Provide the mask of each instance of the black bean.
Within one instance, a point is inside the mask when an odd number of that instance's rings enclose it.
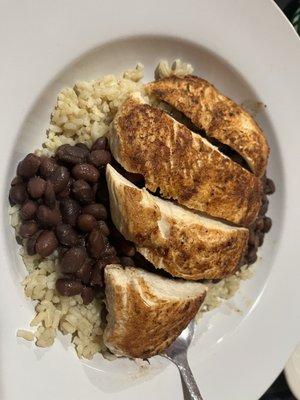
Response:
[[[80,279],[82,282],[86,284],[89,283],[91,277],[92,269],[92,265],[91,260],[86,259],[85,261],[75,273],[76,277]]]
[[[99,167],[104,166],[107,164],[111,163],[112,159],[110,152],[106,150],[95,150],[91,152],[89,156],[88,161],[96,167],[98,168]]]
[[[14,186],[18,184],[23,184],[24,181],[23,181],[22,177],[18,176],[16,176],[16,178],[15,176],[11,182],[11,186]]]
[[[108,142],[106,137],[101,137],[96,140],[92,146],[91,151],[98,150],[105,150],[107,147]]]
[[[253,264],[257,259],[257,247],[253,246],[249,246],[249,249],[246,257],[247,259],[247,263],[249,264]]]
[[[266,195],[264,195],[262,199],[262,203],[259,214],[262,216],[264,216],[266,213],[268,209],[269,202]]]
[[[56,235],[60,243],[65,246],[71,247],[79,245],[80,241],[78,234],[76,232],[71,225],[65,224],[58,224],[56,228]]]
[[[265,187],[265,194],[269,195],[274,193],[275,191],[275,185],[273,181],[271,179],[267,178],[266,180]]]
[[[38,199],[42,197],[45,191],[46,187],[46,182],[43,178],[39,177],[33,177],[32,179],[31,177],[27,185],[27,190],[31,197],[35,199]]]
[[[249,237],[248,241],[249,245],[252,245],[258,247],[258,239],[257,235],[254,230],[250,230],[249,233]]]
[[[56,198],[53,186],[51,182],[47,180],[44,195],[44,201],[47,206],[51,208],[54,208],[56,204]]]
[[[111,244],[107,242],[101,255],[101,257],[100,259],[106,264],[104,265],[113,264],[117,264],[121,261],[120,260],[117,256],[117,254],[116,250]]]
[[[40,165],[41,161],[39,157],[32,153],[29,153],[23,160],[19,162],[17,169],[17,175],[27,178],[33,177],[37,172]]]
[[[129,257],[133,257],[135,254],[135,246],[130,241],[124,240],[120,242],[119,247],[121,253],[125,256]]]
[[[261,231],[263,229],[264,223],[264,222],[263,218],[258,218],[255,223],[255,230],[257,231]]]
[[[132,258],[124,256],[125,257],[121,257],[120,260],[120,262],[122,266],[134,266],[135,264]]]
[[[106,220],[107,218],[107,212],[105,206],[99,203],[93,203],[95,204],[90,204],[84,207],[83,209],[83,213],[86,213],[91,215],[97,220]]]
[[[72,170],[72,174],[77,180],[81,179],[87,182],[91,183],[95,183],[99,180],[100,175],[99,171],[92,165],[84,163],[85,164],[78,164],[74,166]]]
[[[265,217],[264,220],[263,232],[265,233],[269,232],[272,226],[272,222],[271,218],[267,217]]]
[[[66,247],[60,246],[58,249],[58,258],[60,259],[69,249],[70,248]]]
[[[61,200],[62,199],[70,196],[71,192],[71,188],[74,181],[74,179],[72,178],[70,178],[66,186],[65,187],[61,192],[57,193],[57,198]]]
[[[85,260],[86,258],[86,252],[84,247],[73,247],[65,252],[61,258],[60,256],[60,267],[62,272],[65,273],[75,273],[81,266]]]
[[[82,143],[77,143],[75,146],[80,148],[84,150],[86,154],[87,155],[88,155],[90,151],[88,146],[86,144]]]
[[[24,184],[16,184],[16,185],[11,187],[9,193],[9,198],[12,205],[17,204],[22,204],[26,201],[28,197],[25,186]]]
[[[111,244],[107,242],[105,245],[105,246],[101,255],[101,258],[109,258],[113,256],[116,256],[117,253],[116,250]]]
[[[35,248],[36,252],[42,256],[42,257],[46,257],[53,253],[56,249],[58,245],[58,242],[56,237],[53,231],[45,230],[39,235],[37,239]]]
[[[82,290],[81,295],[83,302],[84,305],[87,305],[92,302],[95,296],[95,290],[93,288],[85,286]]]
[[[96,227],[97,223],[96,219],[91,215],[89,214],[82,214],[78,217],[77,224],[78,228],[82,231],[85,232],[89,232],[93,230]]]
[[[57,149],[56,156],[60,161],[73,165],[77,164],[84,163],[89,152],[79,146],[72,146],[68,144],[64,144]]]
[[[97,224],[97,228],[102,232],[104,236],[108,236],[110,233],[109,229],[106,223],[104,222],[106,221],[98,221]]]
[[[49,179],[53,185],[53,186],[55,193],[58,193],[64,190],[68,183],[70,177],[70,173],[69,172],[66,168],[62,166],[58,166],[54,172],[50,175]]]
[[[58,166],[56,162],[53,158],[45,157],[44,156],[41,160],[41,164],[39,168],[40,175],[47,180],[51,175],[57,168]]]
[[[74,197],[78,200],[83,203],[88,203],[93,201],[94,197],[91,186],[85,181],[81,179],[80,179],[78,180],[77,180],[73,183],[72,190]]]
[[[60,208],[63,222],[70,225],[74,227],[76,226],[77,219],[78,217],[81,213],[81,208],[79,204],[76,200],[69,198],[65,198],[60,201]]]
[[[100,230],[96,229],[94,229],[89,235],[89,251],[92,257],[96,258],[100,257],[105,247],[107,240]]]
[[[19,235],[23,238],[28,238],[34,235],[38,230],[38,224],[34,221],[27,221],[22,224],[21,225],[19,229]]]
[[[37,218],[42,227],[48,228],[53,227],[60,223],[61,221],[61,215],[58,209],[52,209],[44,205],[40,205],[37,212]]]
[[[22,206],[22,207],[20,211],[20,215],[23,221],[24,220],[30,220],[34,218],[36,214],[38,207],[37,203],[31,200],[27,200]]]
[[[38,231],[37,233],[28,239],[26,244],[26,248],[28,255],[32,255],[36,254],[36,246],[37,240],[39,236],[42,232],[43,231]]]
[[[264,233],[261,231],[260,230],[257,234],[258,238],[258,246],[261,246],[263,244],[264,240]]]
[[[96,198],[97,193],[100,188],[100,186],[99,182],[94,184],[93,183],[92,188],[94,198]]]
[[[93,286],[98,286],[102,287],[103,285],[104,280],[103,276],[103,272],[106,265],[104,262],[99,260],[95,265],[91,275],[90,284]]]
[[[61,278],[56,281],[56,290],[63,296],[72,296],[77,295],[81,293],[83,289],[83,286],[81,282],[74,279],[66,278]]]
[[[113,256],[108,256],[102,257],[101,255],[101,260],[106,264],[104,265],[116,264],[120,264],[120,258],[115,255],[111,255]]]

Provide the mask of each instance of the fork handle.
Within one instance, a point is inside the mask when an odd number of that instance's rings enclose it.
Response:
[[[203,400],[203,398],[200,393],[199,389],[193,375],[188,362],[186,353],[181,353],[181,354],[176,357],[176,358],[172,360],[177,366],[179,370],[182,383],[184,398],[184,400]]]

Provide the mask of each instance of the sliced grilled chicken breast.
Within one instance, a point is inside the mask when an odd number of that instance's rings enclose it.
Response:
[[[106,299],[108,312],[107,320],[108,324],[104,332],[104,343],[116,356],[126,356],[132,358],[148,358],[160,353],[170,345],[195,316],[205,296],[206,290],[202,284],[194,282],[187,282],[161,277],[149,272],[133,267],[124,268],[118,265],[110,265],[105,268]]]
[[[112,221],[125,238],[135,243],[138,251],[157,268],[163,269],[175,277],[181,277],[189,280],[210,279],[218,279],[234,272],[245,250],[248,238],[248,230],[244,228],[237,228],[198,214],[175,204],[152,195],[145,189],[139,189],[118,173],[112,166],[108,165],[106,171],[106,175],[109,192]]]
[[[182,205],[237,224],[250,225],[255,219],[259,211],[261,200],[261,182],[258,178],[223,154],[206,140],[176,121],[162,110],[143,103],[142,98],[137,94],[126,100],[115,117],[109,136],[110,148],[115,158],[127,171],[142,174],[145,179],[145,185],[150,191],[154,192],[159,189],[163,197],[176,200]]]
[[[237,152],[248,164],[253,173],[258,176],[262,176],[265,172],[267,164],[269,152],[269,147],[266,139],[261,129],[252,117],[244,109],[222,94],[211,84],[205,80],[198,77],[188,75],[184,77],[179,77],[173,76],[165,78],[147,85],[146,90],[151,94],[168,103],[183,113],[199,128],[205,130],[206,134],[229,146]]]

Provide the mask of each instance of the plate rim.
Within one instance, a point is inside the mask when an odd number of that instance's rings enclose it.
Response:
[[[226,341],[222,343],[221,353],[232,354],[239,351],[239,359],[244,355],[247,360],[248,366],[254,370],[257,362],[256,358],[245,355],[245,348],[250,348],[250,344],[245,340],[247,332],[252,332],[261,324],[259,328],[260,338],[252,344],[253,351],[263,354],[266,348],[271,349],[286,334],[286,329],[264,319],[274,304],[275,292],[283,293],[286,298],[275,302],[277,308],[273,312],[273,316],[277,317],[292,329],[288,342],[281,345],[280,353],[276,359],[272,359],[272,368],[262,363],[260,369],[266,377],[263,382],[257,378],[257,385],[255,389],[250,387],[247,391],[247,398],[254,399],[256,395],[262,394],[267,385],[274,379],[284,364],[298,340],[300,331],[299,321],[300,313],[296,308],[287,320],[286,310],[291,302],[296,302],[300,300],[300,295],[296,293],[296,282],[289,280],[289,288],[282,287],[282,283],[286,277],[279,264],[295,264],[287,266],[288,272],[296,277],[300,275],[296,268],[296,251],[290,248],[296,244],[296,238],[299,234],[299,228],[294,226],[294,220],[300,217],[296,201],[297,189],[292,186],[293,180],[289,173],[296,170],[299,163],[295,160],[286,160],[284,167],[286,189],[285,190],[286,212],[282,233],[282,237],[290,237],[291,244],[281,243],[277,256],[277,260],[260,297],[256,302],[254,310]],[[289,50],[294,49],[295,53],[290,55],[289,62],[293,61],[300,67],[300,40],[291,25],[276,4],[269,0],[260,1],[254,0],[251,5],[246,5],[246,12],[253,13],[263,9],[265,14],[269,13],[269,35],[275,35],[275,29],[280,23],[280,31],[285,38],[291,41],[287,44]],[[15,125],[3,117],[0,117],[9,132],[16,132],[15,128],[23,119],[39,91],[43,90],[45,77],[51,78],[70,62],[71,50],[64,56],[56,45],[53,55],[56,65],[52,65],[45,69],[45,73],[38,73],[36,85],[31,96],[27,96],[28,102],[27,107],[22,106],[22,102],[17,102],[17,120]],[[157,29],[157,22],[144,27],[137,20],[140,13],[144,18],[147,12],[154,16],[155,8],[160,2],[155,1],[151,4],[143,5],[144,10],[137,8],[136,15],[131,18],[138,24],[132,30],[132,34],[150,33],[154,29],[152,33],[165,35],[167,31],[173,35],[177,34],[171,19],[166,18],[165,26]],[[84,49],[89,50],[99,44],[98,32],[93,25],[90,32],[91,37],[84,36],[78,49],[71,48],[74,59]],[[128,20],[113,33],[106,31],[102,37],[103,42],[124,36],[129,24]],[[0,140],[1,147],[5,146],[9,149],[13,148],[15,138],[15,134],[8,138],[1,135]],[[197,9],[196,1],[188,0],[189,8],[185,7],[189,17],[193,20],[192,12]],[[191,28],[184,25],[181,37],[189,40],[193,38]],[[290,94],[295,101],[295,93],[300,86],[300,77],[294,83],[295,87],[289,86]],[[111,12],[116,6],[126,8],[124,3],[116,1],[110,6],[105,4],[104,8]],[[203,367],[200,362],[194,369],[196,377],[201,380]],[[281,150],[283,155],[293,153],[297,155],[296,151],[288,148],[283,142]],[[9,150],[0,161],[1,168],[6,168],[9,154]],[[4,246],[3,234],[1,231],[1,255],[7,258],[7,252]],[[297,100],[293,110],[283,110],[296,120]],[[237,369],[244,370],[241,361],[232,357],[231,363],[235,363]],[[165,2],[172,4],[173,10],[181,8],[179,0]],[[28,2],[37,14],[41,15],[41,8],[36,4]],[[276,332],[271,339],[263,331],[264,327],[268,332],[276,327]],[[18,0],[14,0],[5,6],[14,11]],[[47,31],[43,33],[48,41],[53,38],[57,38],[53,30],[49,30],[51,35],[47,37]],[[220,54],[220,45],[215,43],[214,51],[226,59],[224,52]],[[235,65],[240,70],[245,70],[244,62],[240,59]],[[4,50],[10,57],[12,50],[8,44],[4,42]],[[130,7],[137,6],[137,1],[129,0],[125,4]],[[204,389],[206,378],[209,386],[213,381],[212,377],[204,375]],[[76,1],[74,14],[80,12],[80,2]],[[88,4],[97,11],[97,1],[93,0]],[[240,1],[235,3],[240,11],[246,2]],[[33,51],[39,48],[40,44],[35,42],[30,45]],[[199,9],[204,10],[203,4],[209,3],[205,0],[198,3]],[[3,199],[4,178],[0,177],[2,181],[1,189]],[[233,0],[227,0],[227,6],[232,8]],[[0,104],[7,109],[7,104],[0,98]],[[11,94],[7,92],[10,107],[12,103]],[[12,86],[3,81],[5,90]],[[238,392],[232,392],[231,399],[236,398]],[[2,221],[4,217],[4,204],[1,210]],[[3,25],[9,30],[9,24],[5,20]],[[281,53],[286,55],[286,49],[280,48]],[[211,7],[216,7],[215,0],[210,3]],[[68,6],[71,2],[67,0],[62,3]],[[28,74],[28,83],[34,78]],[[161,23],[164,18],[160,16],[157,20]],[[287,289],[294,289],[293,293],[288,293]],[[248,37],[247,42],[251,48],[251,41]],[[1,319],[6,320],[3,316],[1,307]],[[8,71],[4,68],[2,76]],[[264,32],[258,21],[258,27]],[[292,209],[297,210],[292,216]],[[240,343],[235,342],[237,336]],[[55,0],[56,6],[59,1]],[[278,46],[283,44],[279,41]],[[257,81],[262,78],[258,76]],[[2,73],[3,65],[0,69]]]

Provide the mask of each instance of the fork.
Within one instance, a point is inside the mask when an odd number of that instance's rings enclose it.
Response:
[[[166,358],[173,362],[177,367],[179,371],[182,383],[183,392],[184,396],[184,400],[203,400],[188,363],[187,354],[187,350],[190,344],[194,334],[194,329],[195,323],[193,319],[184,331],[177,338],[161,355]]]

